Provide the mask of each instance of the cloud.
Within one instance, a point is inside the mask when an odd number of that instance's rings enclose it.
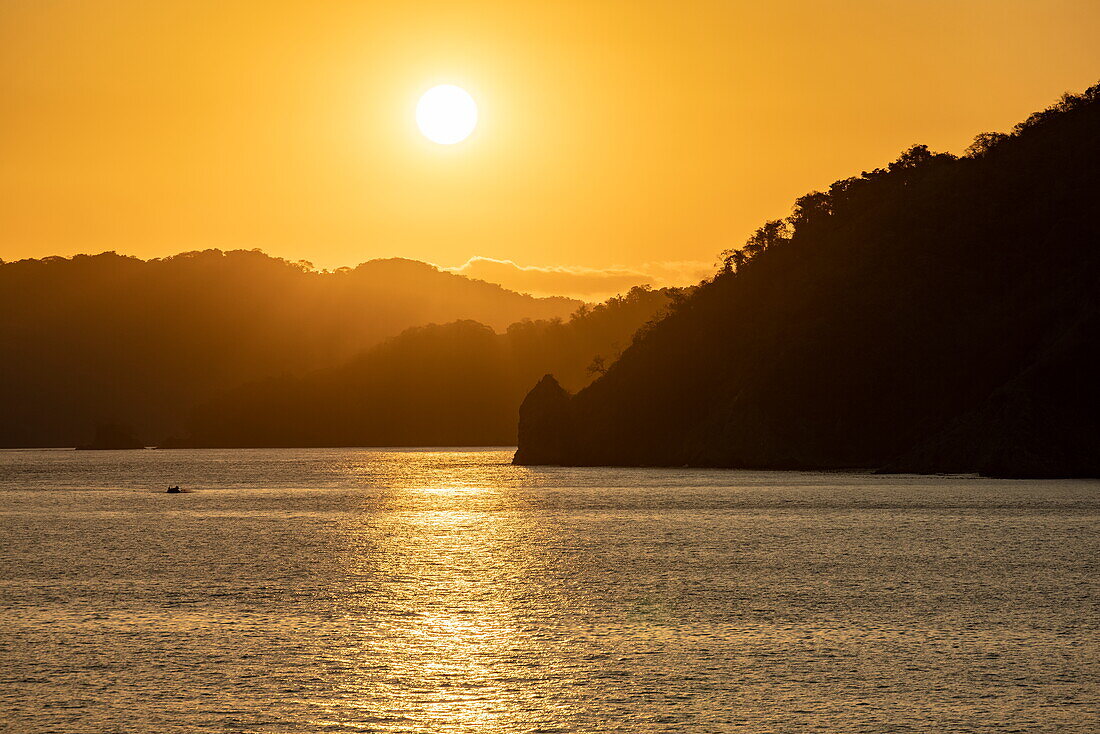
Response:
[[[447,271],[498,284],[506,288],[538,296],[561,295],[588,301],[601,301],[613,295],[624,292],[637,285],[659,287],[692,285],[716,273],[715,264],[693,261],[648,263],[634,268],[615,267],[602,269],[574,266],[521,266],[512,261],[475,256],[459,267],[442,268]]]

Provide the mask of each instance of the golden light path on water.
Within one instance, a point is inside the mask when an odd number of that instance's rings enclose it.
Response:
[[[522,731],[537,723],[521,708],[506,703],[522,692],[523,676],[502,679],[492,661],[511,657],[514,663],[529,655],[527,664],[536,671],[546,659],[522,633],[513,607],[518,600],[508,590],[523,587],[517,582],[525,565],[521,548],[536,538],[519,536],[521,530],[485,507],[498,508],[503,497],[496,467],[489,471],[474,461],[458,482],[452,467],[463,462],[462,452],[441,455],[442,462],[421,472],[411,468],[405,475],[404,497],[394,499],[399,505],[417,508],[395,511],[396,528],[391,542],[379,549],[378,565],[356,569],[365,576],[391,578],[390,594],[409,603],[381,638],[373,637],[352,653],[365,666],[340,684],[350,698],[362,697],[364,713],[377,712],[380,707],[395,711],[421,711],[419,722],[398,715],[393,722],[419,726],[428,731]],[[336,598],[367,627],[372,627],[379,609],[351,589]],[[348,468],[353,476],[371,476],[375,469],[370,464]],[[363,563],[362,546],[355,545],[348,564]],[[350,536],[371,531],[356,522],[347,529]],[[337,724],[340,717],[314,724]],[[387,671],[384,679],[377,676],[378,669]],[[528,714],[539,710],[534,701]]]
[[[533,732],[657,732],[896,731],[899,720],[915,731],[999,731],[1005,721],[1028,732],[1090,732],[1100,709],[1096,640],[1100,635],[1100,493],[1095,482],[1014,482],[973,478],[661,469],[514,468],[508,450],[284,450],[102,452],[0,451],[0,716],[14,731],[210,733],[372,732],[418,734]],[[169,482],[192,488],[191,494],[164,495]]]

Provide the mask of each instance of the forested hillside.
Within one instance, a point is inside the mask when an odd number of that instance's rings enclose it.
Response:
[[[554,370],[572,390],[581,388],[613,362],[641,325],[660,316],[677,291],[636,288],[595,307],[583,306],[568,320],[522,320],[499,334],[486,325],[471,320],[413,328],[338,367],[256,381],[214,396],[195,409],[186,433],[170,443],[179,446],[264,446],[513,445],[516,440],[516,414],[526,389],[541,374]]]
[[[914,146],[891,164],[800,197],[788,219],[765,223],[743,248],[725,252],[725,268],[635,342],[601,379],[571,397],[549,378],[538,383],[521,408],[518,463],[681,465],[775,468],[883,468],[901,471],[979,472],[1010,476],[1100,476],[1100,318],[1100,84],[1032,116],[1007,134],[982,133],[962,158]]]
[[[147,444],[182,431],[195,406],[245,382],[336,366],[412,326],[470,318],[499,331],[520,320],[569,317],[582,303],[564,298],[539,299],[442,271],[425,263],[407,260],[377,260],[332,272],[317,272],[307,264],[287,262],[258,252],[210,250],[150,261],[110,254],[0,263],[0,446],[71,446],[89,442],[100,424],[123,426]]]

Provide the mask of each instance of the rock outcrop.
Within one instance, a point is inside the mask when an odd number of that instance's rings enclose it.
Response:
[[[551,374],[546,374],[527,395],[520,406],[518,435],[520,448],[516,452],[513,463],[523,465],[548,465],[569,463],[575,453],[571,420],[571,397]]]

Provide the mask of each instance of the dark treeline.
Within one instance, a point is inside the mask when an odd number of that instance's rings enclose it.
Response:
[[[571,389],[580,389],[611,364],[641,325],[660,316],[672,298],[682,292],[636,288],[595,307],[581,306],[570,319],[524,320],[510,325],[503,334],[473,320],[412,328],[338,367],[256,381],[216,396],[195,409],[185,434],[168,445],[231,447],[263,446],[512,445],[516,440],[516,418],[520,401],[533,380],[548,371],[556,372]]]
[[[126,433],[152,445],[183,432],[195,406],[242,383],[341,365],[366,349],[413,326],[469,318],[501,331],[519,320],[565,318],[582,304],[565,298],[538,299],[439,270],[427,264],[408,260],[377,260],[334,272],[316,272],[308,264],[288,262],[256,252],[212,250],[147,261],[110,254],[0,263],[0,446],[67,446],[96,443],[96,434]]]
[[[523,403],[517,463],[542,463],[814,468],[872,467],[911,471],[979,472],[1012,476],[1100,476],[1100,309],[1100,85],[1030,117],[1009,134],[980,134],[965,156],[958,158],[915,146],[889,165],[797,199],[789,219],[765,223],[742,248],[726,252],[724,269],[638,339],[603,377],[571,398],[551,379],[542,380]]]

